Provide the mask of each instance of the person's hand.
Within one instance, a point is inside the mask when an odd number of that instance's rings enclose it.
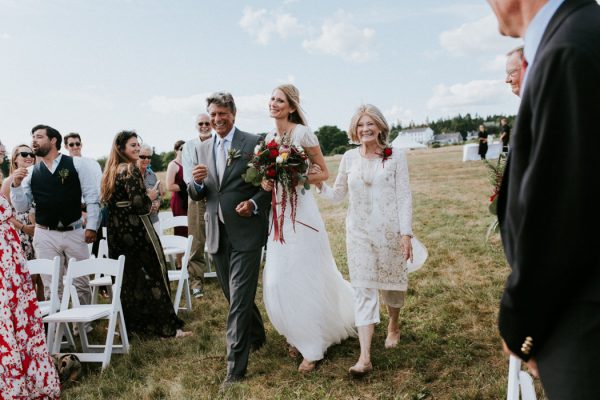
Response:
[[[158,190],[154,188],[151,188],[147,189],[147,196],[153,201],[157,199],[158,197]]]
[[[264,179],[261,181],[261,185],[262,189],[268,192],[271,192],[274,188],[274,180],[272,179]]]
[[[154,213],[158,212],[158,211],[160,207],[160,202],[158,201],[153,201],[151,205],[150,213]]]
[[[192,172],[192,176],[194,181],[199,184],[203,182],[206,178],[208,175],[208,169],[206,165],[202,164],[198,164],[193,168]]]
[[[21,185],[22,181],[28,174],[27,168],[21,167],[19,168],[18,168],[14,171],[12,176],[13,176],[12,186],[14,187],[18,187]]]
[[[254,210],[254,205],[252,201],[246,200],[238,204],[235,210],[238,214],[239,215],[243,217],[250,217],[252,214]]]
[[[318,174],[322,172],[322,171],[321,167],[317,164],[313,164],[309,167],[308,174]]]
[[[538,369],[536,360],[534,358],[530,358],[526,363],[526,364],[531,375],[535,378],[539,378],[539,371]],[[502,345],[504,353],[510,356],[512,355],[513,356],[520,359],[520,357],[512,352],[508,347],[505,341],[502,338]]]
[[[30,236],[31,237],[33,237],[35,229],[35,227],[34,225],[26,224],[28,225],[23,225],[23,227],[21,229],[22,232]]]
[[[406,261],[410,260],[412,263],[413,259],[413,252],[412,245],[411,236],[405,235],[403,235],[401,239],[403,250],[403,254],[405,261]]]
[[[93,243],[96,239],[96,232],[93,230],[87,229],[85,230],[84,239],[86,243]]]

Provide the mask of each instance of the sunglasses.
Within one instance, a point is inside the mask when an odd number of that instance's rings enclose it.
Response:
[[[199,121],[198,126],[210,126],[210,122],[200,122]]]
[[[32,152],[19,152],[19,155],[24,158],[28,157],[33,158],[35,158],[35,154]]]
[[[79,142],[72,142],[67,145],[70,147],[77,147],[81,146],[81,143]]]
[[[146,160],[150,160],[152,156],[140,155],[139,154],[139,159]]]

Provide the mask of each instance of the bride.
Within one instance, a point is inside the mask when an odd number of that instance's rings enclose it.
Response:
[[[288,200],[283,228],[285,244],[274,240],[274,228],[269,234],[266,263],[263,274],[263,294],[265,306],[270,320],[279,333],[287,338],[290,356],[295,357],[300,353],[304,359],[298,368],[299,372],[309,372],[315,369],[316,362],[322,359],[328,347],[354,335],[353,289],[338,270],[332,255],[326,230],[311,190],[301,194],[301,186],[298,187],[295,230],[290,217],[291,207]],[[300,106],[299,92],[295,86],[288,84],[276,87],[269,102],[270,116],[275,119],[276,129],[267,135],[267,141],[277,138],[304,149],[311,163],[319,166],[308,177],[308,183],[315,184],[328,179],[328,170],[316,136],[306,125],[306,121]],[[273,180],[265,180],[261,183],[264,190],[271,191],[274,185]]]

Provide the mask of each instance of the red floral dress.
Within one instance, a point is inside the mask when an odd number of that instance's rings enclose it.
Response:
[[[45,334],[35,294],[17,232],[7,221],[12,215],[12,209],[6,199],[0,195],[0,399],[58,399],[60,395],[59,379],[46,345]]]

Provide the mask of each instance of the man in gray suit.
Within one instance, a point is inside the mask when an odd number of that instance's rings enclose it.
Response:
[[[206,197],[206,246],[216,265],[217,278],[230,305],[227,323],[227,374],[224,384],[228,384],[241,380],[245,375],[250,351],[260,348],[266,340],[262,319],[258,309],[254,303],[257,285],[262,248],[267,238],[267,218],[270,201],[270,194],[244,181],[242,174],[246,171],[248,162],[259,140],[258,136],[240,131],[234,126],[236,109],[233,97],[229,93],[217,92],[207,98],[207,109],[213,130],[217,133],[214,137],[199,144],[196,148],[199,163],[192,170],[192,180],[188,185],[189,196],[196,201]]]

